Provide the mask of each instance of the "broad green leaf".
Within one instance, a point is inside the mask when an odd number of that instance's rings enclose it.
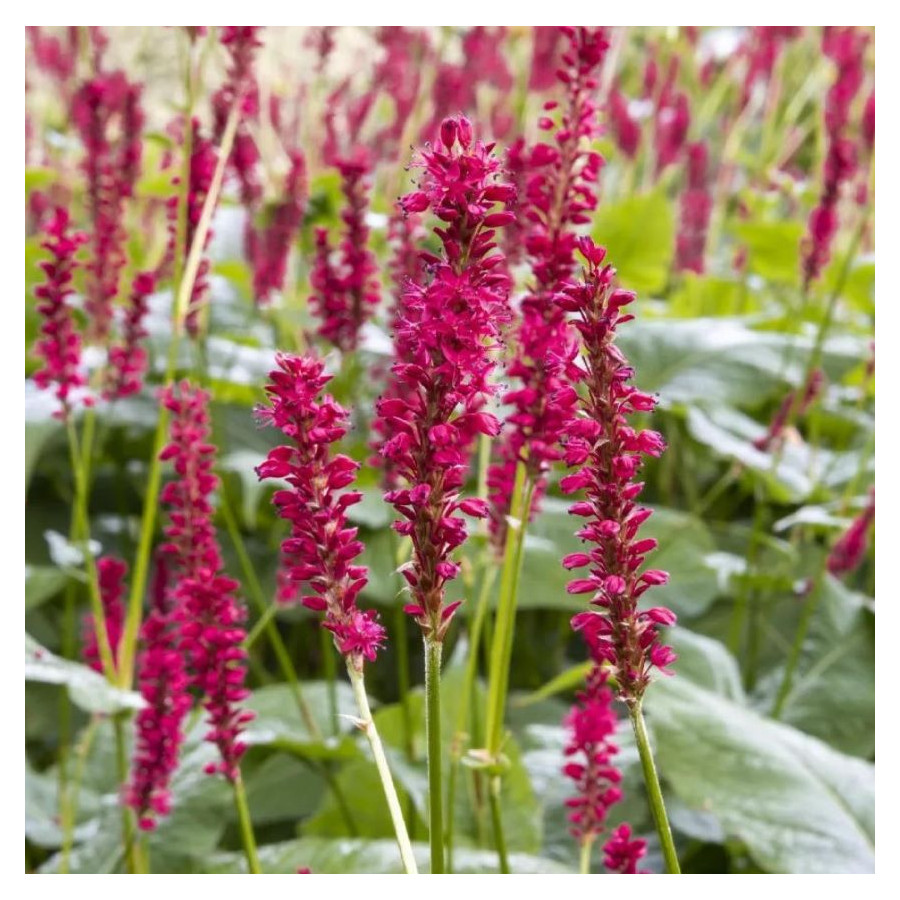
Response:
[[[672,204],[661,190],[650,193],[632,196],[617,203],[601,205],[595,219],[593,234],[595,241],[608,249],[608,261],[617,269],[620,282],[626,288],[641,293],[656,293],[665,287],[674,253],[675,231]]]
[[[714,814],[728,837],[742,842],[755,861],[766,871],[781,873],[858,873],[874,871],[874,768],[870,764],[842,754],[787,725],[773,722],[726,698],[695,685],[687,679],[676,677],[657,681],[646,694],[645,707],[660,771],[666,787],[690,808]]]
[[[51,599],[62,591],[68,583],[69,577],[66,572],[58,568],[46,566],[32,566],[26,565],[25,574],[25,605],[26,611],[33,609]]]
[[[402,870],[396,843],[392,840],[332,839],[305,837],[299,840],[260,847],[260,860],[263,870],[268,874],[293,874],[300,868],[309,868],[314,875],[335,874],[401,874]],[[455,852],[456,872],[471,874],[488,874],[497,872],[497,857],[494,851],[460,848]],[[510,853],[510,867],[514,874],[564,874],[572,871],[551,860],[520,853]],[[246,862],[240,853],[221,853],[210,859],[209,873],[233,873],[246,871]],[[429,850],[426,844],[416,843],[413,847],[419,871],[427,874],[429,862]]]
[[[793,221],[782,221],[778,222],[748,222],[735,225],[734,230],[737,239],[747,247],[747,269],[772,282],[785,284],[796,287],[800,285],[800,244],[805,228],[801,222]]]
[[[79,663],[60,658],[43,647],[26,633],[25,638],[25,680],[66,686],[73,702],[86,712],[111,714],[115,712],[140,708],[144,704],[139,694],[114,687],[95,671]]]
[[[268,686],[254,691],[245,705],[255,713],[255,717],[246,728],[243,738],[248,744],[273,747],[302,757],[315,758],[352,758],[355,754],[353,743],[346,735],[353,730],[352,720],[357,714],[350,685],[340,680],[337,685],[337,715],[334,719],[329,711],[328,686],[325,682],[304,682],[302,686],[303,696],[310,709],[319,734],[311,734],[300,712],[294,693],[287,683]]]
[[[664,641],[672,646],[678,655],[678,660],[672,666],[678,676],[739,703],[743,703],[745,699],[739,668],[736,661],[723,644],[718,641],[682,627],[674,627],[665,632]]]

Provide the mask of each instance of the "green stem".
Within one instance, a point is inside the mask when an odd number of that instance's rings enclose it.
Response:
[[[141,870],[132,811],[126,804],[120,802],[125,856],[130,874],[139,874]],[[117,713],[113,718],[114,729],[115,733],[117,776],[120,785],[124,785],[128,778],[128,761],[126,747],[124,726],[127,719],[127,714]]]
[[[527,477],[525,466],[521,461],[517,466],[511,506],[507,526],[506,540],[495,626],[492,643],[487,715],[487,730],[488,750],[493,758],[499,754],[503,736],[503,724],[508,691],[509,675],[515,624],[518,584],[521,572],[525,533],[534,491],[534,483]]]
[[[490,596],[498,571],[490,555],[486,555],[480,592],[473,620],[469,630],[469,644],[464,685],[461,693],[448,780],[448,817],[446,837],[447,869],[449,873],[453,873],[453,858],[455,827],[455,809],[456,793],[462,748],[474,694],[480,648],[481,635],[487,615]],[[474,726],[471,730],[471,739],[476,742],[481,738]],[[472,713],[476,718],[474,724],[477,724],[477,712],[473,708]]]
[[[510,874],[510,869],[502,821],[502,816],[500,800],[501,786],[501,775],[491,775],[488,793],[495,845],[501,874]]]
[[[821,574],[816,580],[804,606],[803,611],[794,638],[782,678],[771,713],[772,718],[777,719],[782,715],[786,703],[790,695],[792,683],[802,652],[804,643],[817,607],[821,591]]]
[[[582,838],[579,872],[581,874],[590,874],[591,860],[591,855],[593,843],[593,835],[587,835]]]
[[[321,740],[321,735],[302,690],[300,681],[283,640],[275,622],[271,617],[267,617],[265,627],[266,633],[272,646],[283,675],[290,689],[301,716],[311,737],[316,740]],[[248,592],[260,613],[265,617],[267,605],[262,588],[247,550],[226,491],[222,491],[221,509],[228,533],[238,557]]]
[[[634,731],[650,806],[665,861],[667,872],[671,874],[680,874],[680,868],[668,819],[658,776],[642,711],[640,699],[629,710]]]
[[[238,815],[241,837],[250,874],[261,874],[254,833],[245,791],[239,770],[232,783],[236,810]]]
[[[382,743],[372,716],[366,693],[362,668],[357,668],[348,657],[347,668],[360,717],[358,725],[365,735],[370,744],[389,810],[405,872],[409,874],[418,874],[416,863],[395,787],[384,751]]]
[[[440,682],[442,643],[432,638],[425,638],[426,725],[428,757],[429,807],[429,824],[432,874],[444,874],[443,804],[442,789],[442,751],[440,695]]]
[[[68,873],[69,860],[74,840],[74,831],[77,819],[79,795],[86,761],[101,719],[95,715],[90,721],[75,751],[76,759],[75,771],[72,780],[65,785],[66,793],[60,802],[62,834],[60,873],[64,874]]]

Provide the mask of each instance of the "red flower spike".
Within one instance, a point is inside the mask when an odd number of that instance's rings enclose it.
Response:
[[[272,371],[265,389],[271,404],[256,411],[260,421],[280,429],[291,443],[274,448],[256,470],[260,480],[277,477],[286,480],[290,488],[276,492],[272,498],[280,517],[291,523],[291,533],[282,545],[283,564],[290,579],[314,592],[300,601],[308,608],[325,613],[322,626],[333,633],[336,647],[357,669],[362,667],[364,658],[373,662],[387,635],[373,610],[360,611],[356,599],[368,580],[368,569],[354,563],[365,547],[356,538],[356,529],[348,526],[346,510],[363,499],[360,492],[342,490],[353,482],[358,464],[344,456],[332,454],[331,445],[341,439],[348,429],[348,413],[328,395],[321,394],[331,376],[325,374],[323,361],[311,356],[280,355],[276,358],[278,368]]]
[[[394,528],[413,537],[412,607],[424,632],[442,640],[450,621],[442,617],[446,581],[456,576],[457,566],[444,566],[467,535],[459,499],[472,447],[479,434],[496,434],[497,421],[482,409],[495,389],[488,379],[494,366],[493,352],[507,316],[509,281],[494,241],[497,232],[485,224],[489,216],[499,213],[494,204],[507,202],[513,192],[497,181],[500,165],[486,145],[472,138],[469,121],[459,118],[441,128],[444,139],[454,141],[449,148],[443,143],[425,147],[416,164],[425,171],[418,189],[400,202],[404,210],[423,211],[426,204],[443,225],[434,229],[443,247],[440,258],[422,256],[431,277],[408,283],[397,318],[392,382],[377,404],[376,430],[386,438],[380,448],[393,484],[406,486],[385,495],[401,517]],[[467,507],[478,515],[480,506]]]
[[[632,293],[613,289],[615,270],[601,263],[606,255],[587,238],[579,239],[579,248],[587,260],[582,279],[563,288],[564,306],[576,316],[575,325],[583,343],[584,365],[579,374],[587,392],[580,404],[581,418],[573,420],[568,430],[569,441],[584,441],[588,453],[579,471],[561,480],[562,491],[586,490],[587,499],[574,504],[570,511],[587,519],[578,536],[589,544],[589,576],[576,579],[567,586],[570,593],[592,593],[592,610],[574,617],[573,627],[584,634],[594,659],[610,663],[620,699],[631,705],[640,700],[648,684],[652,667],[663,669],[676,658],[669,648],[657,643],[658,625],[674,623],[675,615],[661,607],[642,613],[637,608],[638,598],[652,586],[666,583],[668,574],[660,570],[641,571],[646,554],[652,551],[656,541],[638,538],[638,527],[649,515],[649,511],[634,504],[642,485],[634,480],[643,455],[658,455],[662,449],[662,438],[654,432],[635,432],[628,424],[628,417],[637,411],[652,408],[652,399],[627,384],[632,372],[614,342],[621,306],[634,300]],[[582,553],[567,557],[562,564],[585,565]]]

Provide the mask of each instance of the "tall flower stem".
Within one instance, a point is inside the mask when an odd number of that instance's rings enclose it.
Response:
[[[140,849],[137,841],[132,810],[122,802],[121,806],[122,827],[125,855],[129,872],[133,874],[139,874],[142,870],[140,859]],[[117,777],[120,785],[124,785],[128,778],[128,760],[125,739],[125,725],[128,713],[118,713],[113,717],[116,745],[116,755]]]
[[[159,456],[166,439],[168,420],[168,413],[164,405],[160,404],[153,454],[147,480],[138,551],[132,575],[132,585],[121,643],[119,673],[119,684],[126,688],[131,686],[136,654],[136,648],[155,526],[161,477],[161,463]],[[170,344],[165,379],[165,385],[172,384],[176,366],[178,345],[206,239],[209,230],[221,187],[226,164],[232,148],[240,115],[240,105],[237,101],[232,108],[224,132],[214,175],[202,209],[200,218],[180,280],[173,311],[174,331]],[[185,179],[185,190],[189,190],[189,179]]]
[[[358,725],[365,735],[371,747],[391,817],[404,869],[407,874],[418,874],[417,866],[398,797],[381,740],[372,716],[365,689],[363,672],[348,659],[347,669],[360,717]]]
[[[235,801],[235,806],[238,816],[242,842],[250,874],[261,874],[262,870],[259,863],[255,838],[245,790],[239,770],[236,776],[231,782]]]
[[[591,858],[591,854],[593,843],[593,836],[587,835],[582,839],[581,846],[580,859],[579,874],[590,874]]]
[[[495,774],[490,777],[489,794],[489,802],[496,850],[498,855],[500,874],[510,874],[510,869],[502,821],[502,812],[500,798],[502,784],[500,774]]]
[[[284,677],[288,685],[302,719],[311,737],[316,740],[321,740],[321,734],[308,703],[303,693],[299,678],[294,667],[287,649],[274,621],[271,617],[266,617],[264,628]],[[267,606],[263,592],[239,529],[236,519],[226,492],[223,491],[221,509],[228,533],[237,555],[248,591],[261,616],[266,616]]]
[[[662,850],[668,874],[681,874],[679,863],[665,806],[640,700],[629,707],[629,711],[637,745],[650,806]]]
[[[525,534],[534,492],[534,482],[527,477],[525,464],[521,462],[517,466],[512,501],[507,529],[496,619],[491,649],[490,681],[487,712],[487,729],[488,749],[493,759],[499,754],[503,735],[503,723],[508,692],[509,672],[514,632],[518,587],[521,572]]]
[[[794,638],[782,678],[771,713],[772,718],[777,719],[782,715],[786,703],[790,695],[794,675],[799,662],[805,640],[814,616],[822,590],[822,573],[819,573],[805,602],[803,610]]]
[[[478,672],[478,662],[481,649],[481,637],[487,616],[490,596],[496,579],[497,569],[490,556],[485,554],[481,587],[473,619],[468,631],[469,643],[464,684],[461,692],[448,779],[448,818],[446,836],[446,865],[448,872],[453,873],[453,859],[455,824],[454,811],[462,747],[471,712],[474,721],[480,712],[474,709],[475,684]],[[473,720],[470,737],[473,746],[478,746],[479,737]],[[478,775],[476,770],[472,775]]]
[[[427,636],[424,641],[425,647],[425,671],[426,699],[425,708],[428,755],[429,810],[429,826],[432,874],[444,874],[444,850],[442,762],[441,710],[440,683],[442,648],[442,642]]]

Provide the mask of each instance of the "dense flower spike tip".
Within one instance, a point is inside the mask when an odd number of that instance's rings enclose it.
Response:
[[[870,526],[874,523],[875,513],[875,498],[873,490],[868,505],[838,540],[834,545],[827,559],[827,567],[829,572],[836,576],[842,575],[853,571],[859,567],[865,557],[868,547]]]
[[[387,437],[379,451],[402,487],[385,494],[402,518],[393,525],[398,533],[412,537],[414,558],[404,573],[413,597],[406,610],[415,616],[426,635],[442,641],[456,607],[443,607],[445,583],[457,576],[460,567],[449,557],[466,539],[466,524],[457,512],[484,517],[487,504],[459,498],[473,444],[479,434],[495,435],[499,429],[497,418],[483,410],[494,389],[488,378],[494,366],[492,353],[507,315],[509,283],[502,254],[496,250],[496,230],[513,220],[504,206],[514,198],[514,188],[498,180],[500,165],[490,146],[474,139],[471,123],[461,116],[443,121],[437,144],[424,147],[415,165],[425,170],[418,189],[402,199],[401,207],[410,214],[430,209],[443,225],[434,229],[442,244],[442,255],[422,254],[431,278],[408,284],[395,328],[396,361],[392,368],[393,383],[377,404],[377,431]]]
[[[371,164],[368,153],[362,150],[350,157],[337,160],[346,207],[341,215],[344,231],[338,254],[334,260],[326,229],[318,229],[316,233],[316,256],[310,280],[315,291],[311,303],[320,321],[319,334],[345,353],[354,351],[359,343],[362,326],[372,315],[380,300],[376,259],[369,248],[369,228],[366,222]]]
[[[590,566],[589,575],[572,580],[567,587],[569,594],[590,594],[593,609],[574,616],[573,627],[585,635],[596,663],[609,662],[620,698],[630,705],[639,702],[649,682],[652,667],[666,674],[676,655],[657,640],[657,627],[675,624],[675,614],[662,607],[638,611],[638,599],[652,586],[667,583],[667,572],[642,568],[647,554],[656,547],[656,540],[637,537],[641,525],[652,513],[634,502],[644,485],[634,480],[644,455],[659,456],[666,447],[661,436],[652,430],[637,431],[627,424],[630,414],[653,410],[655,399],[628,384],[634,372],[614,343],[617,326],[633,317],[622,312],[634,299],[634,293],[614,287],[615,270],[604,264],[606,251],[588,238],[581,238],[578,247],[586,261],[583,280],[565,287],[559,301],[574,316],[584,349],[584,365],[580,377],[587,395],[580,402],[582,415],[572,420],[567,432],[566,462],[580,468],[560,481],[560,489],[567,494],[585,490],[587,498],[572,505],[569,513],[587,518],[585,526],[576,533],[592,549],[568,557],[562,562],[570,570]]]
[[[604,865],[611,873],[626,874],[638,874],[637,865],[646,854],[646,841],[642,839],[632,839],[630,825],[623,823],[615,829],[610,840],[604,845]]]
[[[87,293],[85,307],[88,317],[88,338],[99,343],[106,343],[112,322],[114,302],[118,294],[120,275],[127,262],[125,246],[126,234],[123,219],[125,201],[132,196],[140,171],[144,117],[141,105],[141,87],[129,82],[122,71],[99,74],[82,85],[73,97],[72,118],[84,144],[85,154],[83,166],[87,179],[88,206],[92,225],[91,258],[88,266]]]
[[[622,798],[621,773],[612,761],[619,749],[613,742],[618,720],[612,707],[613,693],[606,683],[608,676],[605,670],[595,665],[588,676],[585,689],[577,694],[576,703],[564,722],[570,735],[564,751],[567,761],[562,772],[576,784],[577,796],[567,800],[572,835],[580,841],[591,840],[603,832],[608,809]]]
[[[113,662],[118,663],[118,649],[123,630],[124,614],[123,596],[125,589],[124,579],[128,569],[126,562],[114,557],[108,556],[97,559],[97,568],[98,584],[108,644],[113,654]],[[103,667],[97,637],[95,622],[92,614],[88,614],[84,621],[84,641],[83,656],[86,663],[94,670],[102,673]]]
[[[588,222],[597,204],[596,184],[603,161],[590,145],[599,132],[598,106],[593,98],[608,42],[604,28],[562,28],[567,44],[557,76],[566,99],[561,109],[556,102],[548,102],[539,124],[544,133],[554,131],[552,143],[537,143],[524,165],[518,158],[520,147],[514,147],[509,156],[525,170],[519,177],[526,182],[525,196],[519,199],[517,230],[523,231],[525,248],[535,281],[521,302],[521,317],[515,340],[516,354],[506,372],[517,383],[502,399],[513,408],[497,452],[500,460],[490,466],[487,477],[492,509],[490,529],[495,549],[502,553],[517,464],[524,463],[533,488],[530,516],[537,512],[549,467],[563,456],[558,440],[574,410],[575,396],[568,383],[577,346],[564,311],[554,298],[574,270],[577,229]]]
[[[78,248],[88,239],[83,233],[69,231],[69,212],[60,206],[54,212],[44,229],[46,237],[41,246],[50,253],[51,259],[39,263],[46,276],[45,282],[34,290],[38,299],[37,312],[42,317],[41,336],[34,345],[34,354],[44,362],[34,376],[35,383],[42,390],[53,389],[61,408],[53,414],[59,418],[66,418],[71,407],[70,395],[86,385],[86,380],[81,370],[81,338],[75,327],[68,299],[73,292],[71,285],[74,269],[78,266],[75,258]],[[81,398],[86,405],[90,404],[90,398],[86,395]]]
[[[831,246],[838,229],[838,208],[843,187],[856,172],[858,160],[856,143],[847,134],[852,104],[862,85],[864,74],[864,57],[869,35],[862,29],[853,27],[841,28],[829,27],[823,32],[822,51],[835,63],[836,79],[829,90],[825,102],[825,126],[828,142],[828,147],[824,163],[824,174],[822,191],[818,204],[809,216],[808,231],[804,238],[802,268],[805,289],[819,277],[830,259]]]
[[[280,516],[291,523],[291,533],[282,546],[284,564],[292,581],[312,591],[300,600],[308,608],[325,613],[323,626],[333,633],[337,649],[359,670],[365,658],[373,662],[387,635],[373,610],[360,611],[356,600],[368,581],[368,569],[353,562],[365,549],[357,537],[357,529],[348,525],[346,510],[363,499],[359,491],[343,491],[353,483],[359,464],[344,455],[332,455],[330,447],[347,433],[348,413],[328,395],[320,396],[329,378],[320,359],[280,354],[276,359],[278,368],[271,372],[266,390],[271,405],[258,409],[258,419],[279,429],[291,442],[273,449],[256,471],[261,480],[273,478],[286,480],[290,488],[276,491],[272,499]]]

